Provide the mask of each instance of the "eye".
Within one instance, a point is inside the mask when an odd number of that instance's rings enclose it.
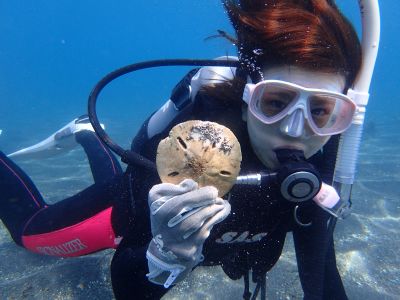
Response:
[[[272,88],[268,88],[270,89],[266,89],[260,100],[259,107],[262,112],[267,116],[273,116],[279,113],[285,109],[292,101],[297,95],[291,91],[279,90]]]
[[[272,109],[282,109],[286,107],[287,106],[287,102],[283,101],[279,99],[270,99],[266,102],[262,102],[264,108],[265,107]]]
[[[279,113],[285,109],[287,107],[288,103],[279,99],[268,99],[268,101],[262,101],[260,105],[260,110],[267,116],[273,116]]]
[[[335,108],[336,103],[336,99],[332,98],[333,97],[322,95],[321,97],[320,95],[318,96],[311,97],[310,102],[310,111],[313,119],[316,125],[320,128],[321,128],[328,125],[330,121],[328,120],[332,120],[332,115]]]
[[[331,112],[326,109],[321,107],[322,108],[313,108],[311,111],[312,115],[317,117],[321,117],[327,115],[331,114],[329,113]]]

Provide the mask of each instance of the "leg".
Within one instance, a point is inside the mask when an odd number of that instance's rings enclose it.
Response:
[[[113,199],[122,193],[123,189],[121,177],[122,170],[118,162],[109,150],[103,145],[94,132],[86,116],[82,116],[68,124],[45,140],[31,147],[16,152],[10,156],[23,157],[28,157],[45,153],[49,154],[63,147],[72,147],[73,142],[81,144],[87,154],[93,174],[95,184],[74,196],[49,206],[45,203],[36,187],[30,179],[21,169],[1,152],[0,159],[0,190],[2,194],[0,200],[0,217],[8,229],[12,237],[17,244],[33,251],[48,254],[64,256],[74,256],[86,254],[106,248],[115,247],[117,242],[111,223],[111,207],[113,203]]]
[[[54,133],[44,140],[34,145],[9,154],[8,157],[14,159],[22,159],[43,158],[64,153],[74,148],[79,144],[83,147],[88,157],[94,180],[97,184],[108,181],[114,176],[122,173],[122,169],[112,153],[101,141],[95,133],[87,115],[83,115],[75,119]]]
[[[21,236],[24,229],[25,224],[30,218],[46,208],[47,206],[39,192],[31,180],[20,168],[4,155],[4,153],[0,152],[0,190],[1,194],[0,203],[0,218],[8,229],[13,239],[18,245],[22,246]]]
[[[121,176],[117,176],[105,184],[95,184],[89,187],[75,195],[47,207],[36,213],[26,224],[23,233],[25,235],[31,235],[51,232],[63,229],[88,219],[112,206],[116,197],[122,192],[122,180]]]
[[[34,252],[43,254],[66,257],[81,256],[105,249],[117,247],[120,239],[117,238],[111,223],[112,204],[114,203],[114,197],[119,197],[123,190],[121,177],[117,176],[112,180],[105,184],[95,184],[74,196],[50,206],[40,211],[26,223],[23,233],[22,240],[24,247]]]
[[[75,138],[78,143],[82,146],[88,158],[92,173],[95,183],[103,183],[109,181],[113,177],[117,175],[122,174],[122,170],[120,164],[112,153],[101,141],[95,133],[89,130],[83,130],[75,133]]]
[[[46,205],[34,184],[22,170],[1,152],[0,155],[0,189],[1,193],[0,204],[0,218],[8,229],[14,241],[19,245],[35,252],[61,256],[75,256],[82,255],[107,248],[116,247],[118,242],[115,238],[115,234],[111,225],[111,207],[115,198],[123,192],[123,183],[120,175],[111,174],[100,178],[102,182],[95,184],[74,196],[50,206]]]

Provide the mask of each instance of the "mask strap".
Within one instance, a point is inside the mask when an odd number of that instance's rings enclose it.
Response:
[[[237,76],[243,79],[244,81],[248,82],[248,78],[250,78],[252,83],[257,83],[263,80],[263,76],[261,71],[259,67],[255,67],[252,69],[242,60],[239,59],[239,67],[237,68],[236,75]]]

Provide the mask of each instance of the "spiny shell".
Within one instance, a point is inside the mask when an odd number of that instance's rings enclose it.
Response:
[[[227,128],[217,123],[205,121],[194,120],[178,124],[170,131],[169,136],[161,141],[158,146],[156,162],[158,172],[162,182],[177,184],[183,180],[188,178],[192,179],[198,183],[200,187],[211,185],[217,187],[220,197],[228,192],[234,184],[239,173],[242,156],[239,142],[233,133]]]

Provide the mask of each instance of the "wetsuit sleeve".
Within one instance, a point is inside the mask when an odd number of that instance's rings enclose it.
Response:
[[[150,214],[147,202],[148,192],[153,185],[160,182],[157,172],[134,166],[128,166],[124,179],[126,183],[127,190],[122,201],[115,202],[113,213],[113,224],[117,232],[124,237],[113,257],[111,265],[111,275],[113,291],[116,299],[160,299],[168,290],[163,287],[150,282],[147,277],[148,269],[146,254],[147,247],[151,239]],[[158,142],[161,138],[162,133],[152,138],[148,138],[147,125],[147,121],[142,127],[138,134],[133,141],[132,150],[140,154],[153,161],[155,160],[156,150]]]
[[[124,244],[121,244],[114,255],[111,265],[111,271],[112,285],[115,297],[119,300],[122,299],[159,299],[169,290],[162,286],[151,283],[146,276],[148,269],[146,255],[147,246],[139,247],[131,247]]]

